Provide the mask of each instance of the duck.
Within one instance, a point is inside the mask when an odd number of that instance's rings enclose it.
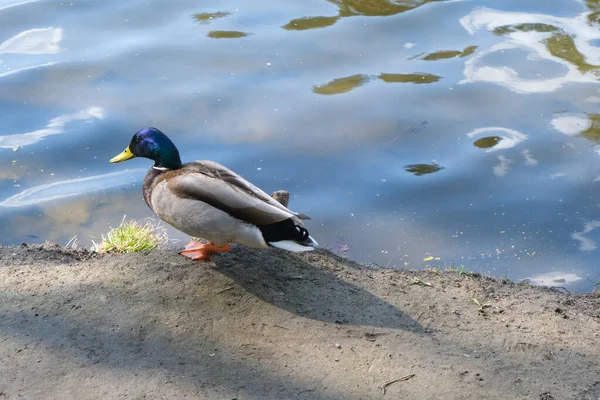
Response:
[[[277,248],[293,252],[312,251],[318,245],[304,226],[304,220],[311,219],[303,214],[294,212],[230,169],[214,161],[204,160],[182,163],[178,149],[168,137],[157,128],[149,127],[135,133],[126,149],[108,161],[113,164],[139,157],[153,160],[154,164],[145,175],[142,186],[143,197],[147,205],[159,218],[180,231],[195,238],[202,238],[210,242],[204,244],[192,239],[180,254],[193,260],[210,261],[213,254],[230,251],[232,242],[255,248]]]

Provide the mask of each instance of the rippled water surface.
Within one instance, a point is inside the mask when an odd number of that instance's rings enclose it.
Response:
[[[152,215],[141,198],[141,180],[151,161],[139,159],[112,166],[107,160],[124,149],[135,131],[151,125],[166,131],[179,147],[185,161],[210,158],[227,165],[269,192],[285,188],[292,193],[290,208],[311,215],[308,227],[317,241],[350,258],[393,267],[459,266],[496,275],[589,291],[600,277],[600,0],[492,0],[454,1],[385,0],[195,1],[102,1],[0,0],[0,244],[49,240],[64,244],[76,235],[84,246],[126,217],[140,218]],[[188,238],[172,229],[171,237],[184,241]]]

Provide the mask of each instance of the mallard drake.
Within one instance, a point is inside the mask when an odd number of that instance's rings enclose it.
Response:
[[[212,253],[229,251],[231,242],[257,248],[273,247],[295,252],[313,250],[318,244],[304,227],[303,221],[307,216],[293,212],[257,187],[226,167],[213,161],[198,161],[182,164],[178,149],[166,135],[156,128],[147,128],[136,133],[128,146],[123,152],[111,159],[109,163],[117,163],[137,157],[149,158],[155,162],[146,175],[143,182],[143,196],[150,209],[171,226],[189,235],[210,240],[209,245],[191,241],[180,254],[195,260],[210,260]]]

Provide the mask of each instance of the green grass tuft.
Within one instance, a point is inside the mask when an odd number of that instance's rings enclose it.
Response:
[[[479,276],[480,274],[476,272],[472,271],[466,270],[464,265],[458,266],[459,267],[452,265],[444,269],[447,271],[456,273],[461,276]]]
[[[101,242],[97,243],[93,242],[93,250],[97,252],[108,252],[127,253],[151,250],[162,246],[168,242],[168,237],[165,229],[160,222],[150,218],[148,218],[140,222],[133,220],[125,222],[125,216],[120,225],[116,228],[111,228],[109,232],[105,235],[101,235]]]

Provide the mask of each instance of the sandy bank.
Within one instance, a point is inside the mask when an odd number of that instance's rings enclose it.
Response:
[[[0,247],[0,399],[257,399],[598,399],[600,395],[599,297],[591,294],[572,295],[483,277],[445,273],[387,270],[358,265],[323,251],[299,255],[237,248],[228,254],[214,256],[214,263],[193,262],[170,250],[139,254],[102,256],[50,246]],[[484,305],[482,313],[472,298]]]

